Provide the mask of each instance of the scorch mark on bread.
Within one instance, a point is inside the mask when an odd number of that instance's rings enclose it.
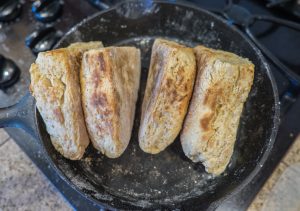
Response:
[[[140,73],[140,51],[133,47],[110,47],[101,49],[89,51],[84,54],[80,74],[80,78],[82,90],[82,99],[86,122],[89,134],[94,147],[110,158],[117,158],[124,152],[129,142],[134,119],[135,107],[139,87]]]

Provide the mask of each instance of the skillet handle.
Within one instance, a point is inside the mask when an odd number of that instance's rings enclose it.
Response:
[[[36,139],[38,139],[39,135],[36,122],[35,113],[35,101],[33,97],[32,97],[30,93],[27,93],[18,103],[8,107],[0,108],[0,128],[11,127],[24,129],[23,130],[32,136]]]

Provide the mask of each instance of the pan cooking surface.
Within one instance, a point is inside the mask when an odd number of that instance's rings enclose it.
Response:
[[[42,139],[51,161],[64,176],[71,185],[86,196],[105,206],[124,209],[153,208],[160,208],[164,206],[171,208],[205,208],[211,203],[229,194],[245,180],[255,168],[262,164],[261,159],[270,148],[275,129],[276,103],[276,94],[273,89],[268,68],[257,52],[241,35],[221,21],[203,11],[185,6],[166,3],[138,3],[134,1],[128,3],[124,3],[106,12],[98,14],[75,27],[64,37],[57,47],[64,47],[76,41],[102,40],[105,46],[114,45],[127,45],[139,47],[142,53],[142,69],[141,84],[131,141],[128,147],[122,156],[116,159],[107,158],[89,146],[84,158],[79,161],[72,161],[65,159],[54,150],[40,118],[38,119],[41,127]],[[185,157],[182,150],[179,138],[164,151],[157,155],[146,154],[138,147],[138,131],[141,105],[146,82],[152,44],[156,37],[170,39],[191,46],[200,44],[229,51],[250,59],[256,66],[254,84],[248,100],[245,105],[239,127],[237,140],[233,156],[227,170],[221,176],[215,177],[206,173],[201,163],[194,163]]]

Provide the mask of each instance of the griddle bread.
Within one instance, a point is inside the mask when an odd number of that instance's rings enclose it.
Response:
[[[182,124],[187,111],[188,105],[191,97],[196,71],[196,66],[195,57],[192,49],[176,43],[176,42],[160,39],[156,39],[152,48],[151,62],[147,82],[145,93],[142,106],[142,113],[139,131],[139,144],[142,150],[148,153],[155,154],[160,152],[173,142],[181,130]]]
[[[221,174],[226,168],[232,156],[238,128],[239,122],[245,101],[246,101],[252,85],[254,76],[254,65],[248,59],[242,58],[232,53],[207,48],[203,46],[198,46],[194,48],[196,57],[198,70],[192,98],[188,113],[184,123],[183,130],[181,134],[181,142],[185,155],[195,162],[202,161],[205,167],[207,172],[217,175]]]
[[[81,103],[81,95],[79,81],[79,74],[82,55],[83,52],[90,49],[103,47],[101,42],[91,42],[89,43],[78,43],[73,45],[69,48],[56,49],[51,51],[39,53],[39,54],[35,62],[30,66],[31,82],[30,89],[32,94],[36,100],[36,105],[45,123],[47,131],[50,135],[51,141],[55,148],[57,150],[65,157],[72,160],[77,160],[82,157],[89,142],[89,140],[85,124],[83,114]]]
[[[140,80],[141,65],[140,56],[140,50],[133,47],[109,47],[96,50],[91,50],[84,53],[80,75],[82,94],[82,100],[87,128],[94,147],[110,158],[117,158],[124,152],[131,138],[131,132],[133,127],[135,110]]]

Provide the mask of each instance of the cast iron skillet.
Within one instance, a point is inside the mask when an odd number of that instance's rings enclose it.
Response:
[[[131,210],[144,208],[153,209],[172,209],[177,208],[189,210],[193,209],[197,210],[216,207],[222,200],[238,191],[250,181],[264,164],[271,150],[276,134],[279,122],[279,109],[277,89],[269,67],[258,49],[235,28],[229,25],[224,21],[208,12],[185,3],[169,3],[158,1],[129,1],[94,15],[83,21],[70,30],[62,39],[56,47],[64,47],[74,42],[81,41],[102,40],[105,46],[114,45],[128,45],[140,47],[142,54],[142,67],[141,85],[137,107],[135,123],[130,144],[123,155],[116,159],[109,159],[103,156],[90,146],[85,154],[84,160],[72,161],[65,159],[55,151],[51,144],[42,120],[36,109],[34,99],[28,94],[18,104],[1,110],[0,127],[21,127],[35,137],[40,142],[51,165],[66,182],[86,198],[106,208],[127,209]],[[153,41],[157,36],[177,41],[190,46],[201,44],[211,47],[226,50],[248,58],[255,64],[255,78],[252,90],[244,108],[240,123],[233,157],[227,169],[221,176],[215,177],[206,173],[201,163],[193,163],[188,159],[184,155],[178,138],[164,151],[157,155],[146,154],[139,148],[137,136],[140,116],[140,110],[149,64],[151,48]]]

